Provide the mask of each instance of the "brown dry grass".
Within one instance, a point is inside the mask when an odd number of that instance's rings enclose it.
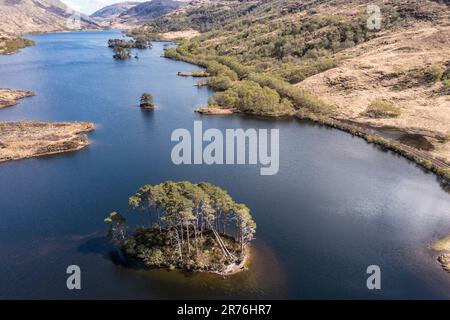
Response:
[[[199,35],[200,34],[198,31],[191,29],[186,30],[173,32],[171,32],[163,33],[162,36],[164,40],[171,41],[178,39],[189,39]]]
[[[33,96],[35,94],[34,93],[30,91],[26,91],[11,89],[0,89],[0,109],[3,108],[11,106],[16,105],[18,100],[27,97]]]
[[[409,132],[423,132],[433,137],[441,137],[450,132],[450,96],[442,93],[443,83],[425,84],[399,90],[395,87],[400,80],[401,75],[408,75],[415,71],[435,66],[445,66],[450,60],[450,25],[443,23],[439,25],[435,23],[418,23],[406,30],[393,33],[388,32],[383,36],[351,49],[346,50],[337,55],[345,61],[340,66],[309,78],[296,86],[308,90],[326,102],[336,107],[337,117],[375,126],[391,126]],[[391,102],[401,108],[401,114],[398,118],[380,119],[372,119],[364,116],[363,112],[372,101],[383,100]],[[436,143],[434,154],[443,157],[450,158],[450,143]]]
[[[78,150],[89,145],[89,141],[84,133],[94,130],[95,126],[93,123],[85,122],[75,122],[75,123],[61,122],[18,121],[20,122],[0,122],[0,162],[67,152]]]

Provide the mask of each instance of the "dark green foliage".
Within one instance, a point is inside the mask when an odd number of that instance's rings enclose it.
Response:
[[[224,92],[218,92],[213,95],[208,104],[213,107],[231,108],[239,110],[245,113],[251,113],[265,115],[275,115],[288,114],[292,109],[292,104],[286,99],[281,99],[278,93],[274,90],[267,87],[263,87],[252,81],[245,80],[237,82],[229,89]]]
[[[126,60],[131,58],[131,51],[129,48],[115,47],[113,49],[114,53],[113,58],[119,60]]]
[[[140,104],[141,108],[151,109],[154,108],[154,104],[153,97],[152,95],[148,93],[143,93],[140,99]]]
[[[121,246],[125,253],[142,261],[149,267],[171,267],[176,266],[182,269],[220,272],[224,271],[229,264],[238,264],[245,256],[245,247],[253,238],[256,229],[256,225],[251,216],[250,211],[245,205],[235,203],[225,190],[206,182],[195,184],[185,181],[179,183],[169,181],[154,186],[148,185],[142,186],[135,195],[129,198],[129,204],[139,212],[148,215],[149,227],[140,227],[130,235],[125,235],[121,237],[113,237]],[[105,221],[109,223],[114,230],[124,230],[124,223],[119,214],[113,212]]]
[[[114,58],[120,60],[125,60],[131,58],[131,49],[147,49],[152,47],[150,40],[138,39],[134,40],[114,39],[109,39],[108,42],[108,47],[112,48],[114,52]]]
[[[207,85],[214,89],[221,91],[227,90],[227,89],[231,88],[234,82],[233,80],[226,76],[220,75],[219,76],[209,77],[207,80]]]
[[[112,39],[108,40],[108,47],[113,48],[113,49],[118,47],[122,48],[126,48],[130,49],[134,48],[139,49],[147,49],[152,47],[151,42],[147,40],[141,39],[131,40],[115,39]]]

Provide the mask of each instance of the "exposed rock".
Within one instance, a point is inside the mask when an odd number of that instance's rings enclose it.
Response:
[[[447,237],[442,239],[434,243],[429,247],[434,251],[445,252],[438,256],[437,260],[445,271],[450,273],[450,236]]]
[[[186,72],[178,72],[177,74],[178,76],[187,77],[209,77],[210,75],[209,73],[203,70],[196,70],[198,71]]]
[[[441,265],[442,267],[445,271],[450,273],[450,254],[444,254],[438,257],[438,261]]]
[[[208,115],[231,115],[238,112],[236,109],[215,108],[210,107],[204,107],[196,110],[197,113]]]

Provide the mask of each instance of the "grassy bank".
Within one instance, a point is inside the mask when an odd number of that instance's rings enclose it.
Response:
[[[21,38],[2,38],[4,39],[0,39],[0,54],[6,55],[11,54],[18,53],[21,49],[26,47],[35,45],[35,43],[33,40]]]

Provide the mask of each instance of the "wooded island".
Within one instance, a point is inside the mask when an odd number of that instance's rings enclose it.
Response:
[[[163,267],[171,269],[177,268],[194,271],[212,272],[225,275],[232,274],[244,269],[244,265],[247,255],[247,245],[254,237],[256,226],[249,209],[246,205],[235,203],[225,190],[206,182],[195,184],[186,181],[180,182],[167,181],[158,185],[146,185],[140,188],[136,194],[129,198],[129,203],[133,209],[148,216],[148,225],[140,227],[130,234],[127,232],[126,218],[116,212],[111,213],[105,220],[110,226],[108,237],[115,243],[119,245],[126,254],[141,261],[148,267]]]

